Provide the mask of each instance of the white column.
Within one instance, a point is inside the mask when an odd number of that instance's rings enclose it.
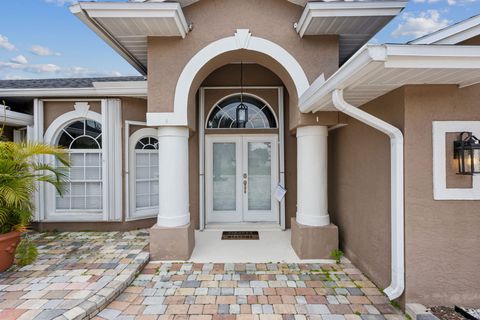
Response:
[[[189,132],[187,127],[158,127],[158,134],[159,166],[159,211],[157,224],[161,227],[178,227],[187,225],[190,221],[189,204],[189,177],[188,154],[188,144]]]
[[[310,226],[325,226],[330,224],[330,220],[328,212],[327,183],[327,153],[328,151],[327,146],[328,128],[325,126],[306,126],[297,129],[297,212],[296,219],[299,224]]]

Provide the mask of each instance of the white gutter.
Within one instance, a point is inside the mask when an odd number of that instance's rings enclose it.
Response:
[[[339,89],[335,89],[332,93],[332,101],[336,109],[365,124],[376,129],[389,136],[391,147],[391,281],[390,286],[383,291],[391,300],[398,298],[402,295],[405,287],[404,268],[404,141],[402,132],[397,128],[382,120],[377,118],[366,112],[347,103],[343,97],[343,90]]]
[[[94,82],[93,87],[81,88],[38,88],[16,89],[14,88],[0,89],[0,97],[103,97],[107,96],[112,97],[147,97],[147,81],[128,81],[124,82],[110,82],[106,83]]]
[[[11,126],[29,126],[33,124],[33,116],[31,115],[19,112],[11,111],[8,106],[6,106],[2,104],[0,104],[0,125],[4,125],[3,124]]]

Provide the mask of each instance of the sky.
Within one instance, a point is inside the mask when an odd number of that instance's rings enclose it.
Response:
[[[68,6],[76,2],[76,0],[0,0],[0,79],[19,79],[42,78],[113,76],[139,75],[134,69],[68,10]],[[480,13],[480,0],[410,0],[406,9],[372,39],[370,43],[402,43],[432,32]],[[123,2],[127,0],[117,0]]]

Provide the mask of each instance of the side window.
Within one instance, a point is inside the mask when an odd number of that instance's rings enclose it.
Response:
[[[103,207],[102,168],[102,127],[100,123],[92,120],[80,120],[72,123],[62,129],[57,144],[67,149],[70,153],[71,167],[67,173],[69,182],[66,187],[66,192],[62,198],[58,193],[56,196],[56,211],[60,211],[101,212]]]

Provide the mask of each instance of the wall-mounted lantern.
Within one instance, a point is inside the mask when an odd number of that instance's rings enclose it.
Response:
[[[454,142],[454,157],[458,162],[458,174],[465,175],[473,175],[480,174],[480,140],[468,132],[462,132],[460,135],[458,140]]]

